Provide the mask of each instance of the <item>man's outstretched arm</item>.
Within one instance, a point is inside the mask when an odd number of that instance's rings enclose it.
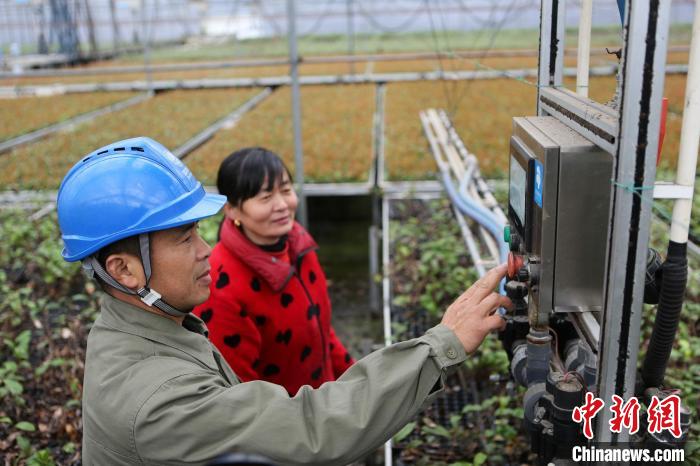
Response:
[[[507,299],[491,293],[506,271],[500,266],[482,278],[448,308],[441,324],[419,338],[395,344],[367,356],[348,369],[337,381],[327,383],[315,390],[304,386],[292,399],[281,386],[257,381],[227,387],[215,374],[199,370],[168,380],[146,399],[135,420],[134,437],[137,452],[144,462],[163,462],[179,464],[202,464],[222,453],[236,451],[260,454],[279,464],[299,464],[340,465],[361,458],[382,444],[410,420],[442,383],[448,371],[464,361],[467,353],[476,349],[487,333],[504,325],[501,317],[492,315],[499,306],[509,305]]]

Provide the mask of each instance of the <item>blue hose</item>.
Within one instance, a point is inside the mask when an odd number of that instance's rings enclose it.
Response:
[[[489,231],[499,244],[500,256],[501,264],[507,260],[509,250],[508,246],[502,239],[502,233],[505,225],[491,212],[487,209],[468,200],[468,196],[464,196],[456,190],[448,174],[443,172],[442,177],[444,186],[449,197],[452,202],[459,210],[463,214],[471,218]],[[500,293],[505,295],[504,286],[504,279],[500,285]],[[464,188],[466,191],[466,182]]]

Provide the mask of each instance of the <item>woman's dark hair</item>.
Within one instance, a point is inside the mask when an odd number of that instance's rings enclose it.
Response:
[[[276,182],[281,182],[285,170],[291,179],[291,174],[279,156],[273,152],[261,147],[247,147],[234,152],[227,157],[220,165],[217,176],[217,186],[219,193],[226,196],[229,203],[235,206],[255,196],[263,189],[272,190]],[[267,186],[262,186],[267,178]]]

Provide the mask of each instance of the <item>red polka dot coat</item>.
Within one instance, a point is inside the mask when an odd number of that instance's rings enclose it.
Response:
[[[290,232],[284,250],[279,252],[268,252],[255,245],[227,219],[222,225],[220,242],[214,247],[210,258],[212,280],[209,299],[193,310],[209,327],[209,338],[220,351],[241,381],[261,379],[282,385],[293,396],[302,385],[308,384],[315,388],[340,376],[354,361],[336,336],[331,324],[331,309],[326,280],[315,251],[319,246],[302,226],[296,223]]]

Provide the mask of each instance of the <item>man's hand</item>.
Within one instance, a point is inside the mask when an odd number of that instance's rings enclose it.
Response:
[[[453,330],[463,345],[466,352],[471,353],[475,351],[489,332],[496,329],[502,329],[505,325],[505,321],[498,315],[493,313],[500,307],[510,308],[512,304],[509,298],[493,291],[505,274],[508,267],[505,263],[491,270],[484,276],[476,282],[450,305],[444,315],[441,323]]]

